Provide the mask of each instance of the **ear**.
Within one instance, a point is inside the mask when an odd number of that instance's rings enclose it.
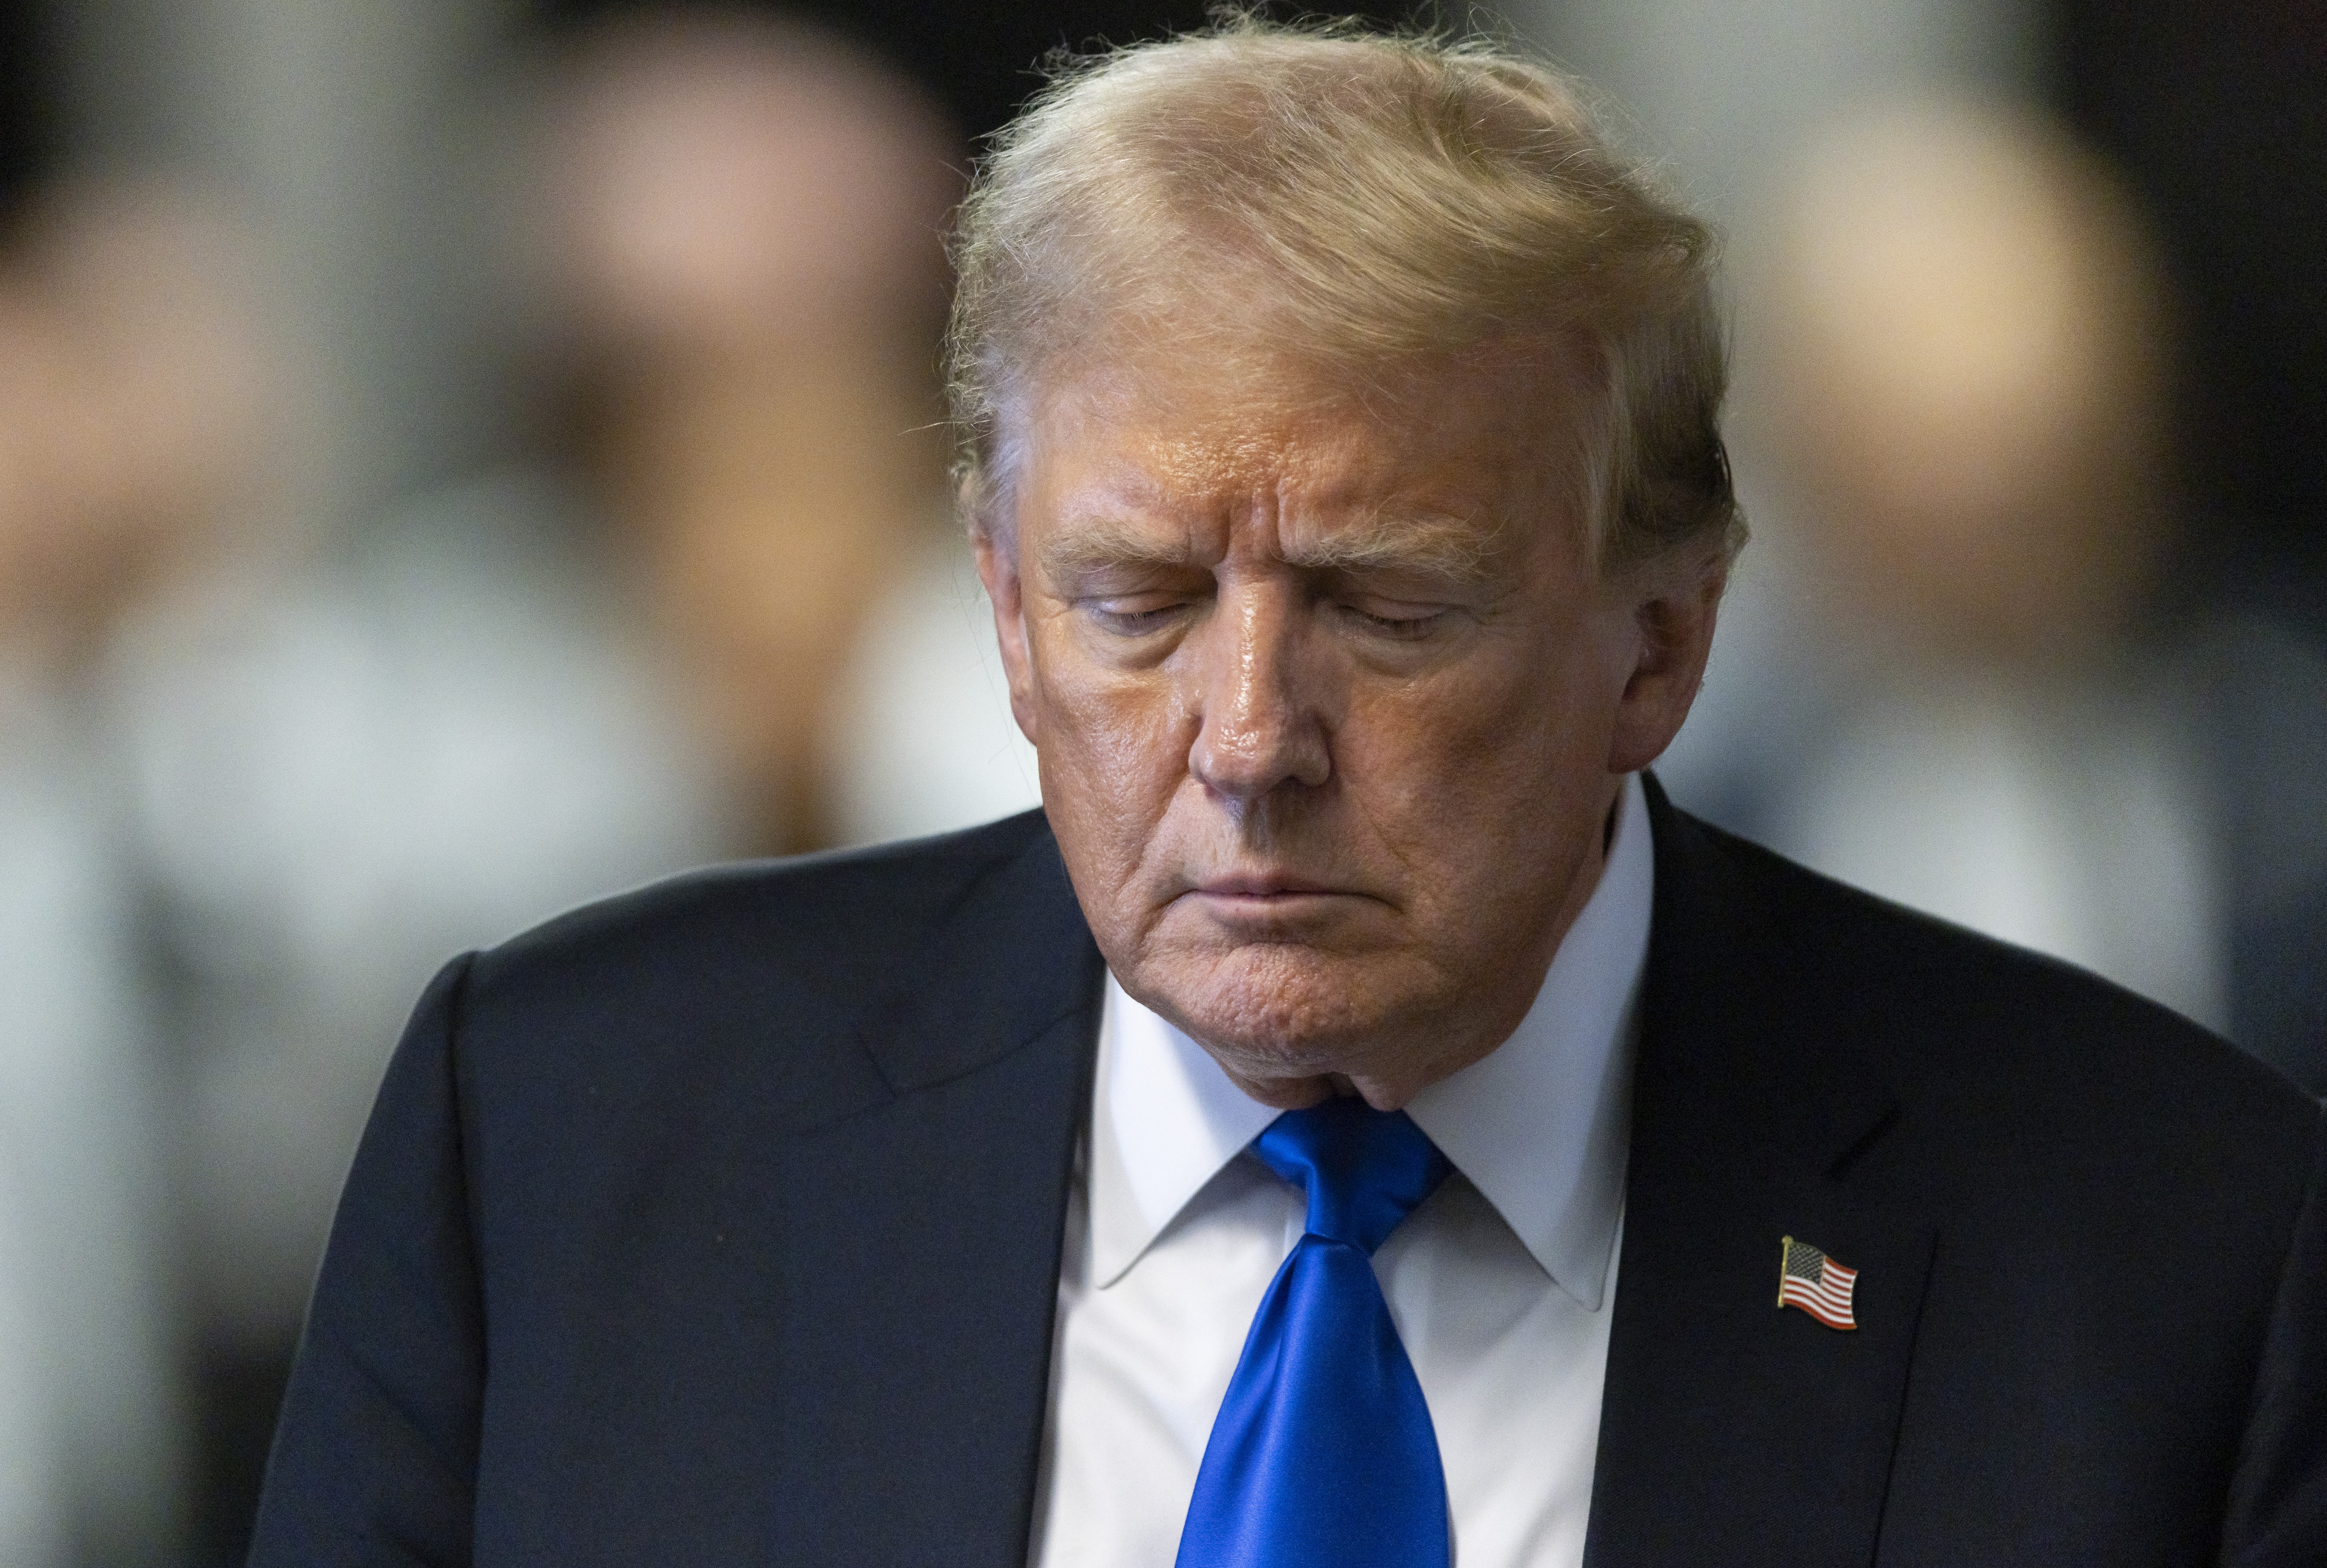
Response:
[[[1013,537],[997,538],[993,530],[982,526],[973,529],[971,537],[978,574],[992,609],[998,647],[1008,684],[1013,714],[1023,736],[1039,750],[1041,744],[1033,695],[1033,673],[1023,599],[1023,585]]]
[[[1649,766],[1668,747],[1684,723],[1702,684],[1729,569],[1724,550],[1684,547],[1667,557],[1628,571],[1620,581],[1631,602],[1634,661],[1624,687],[1612,735],[1608,769],[1612,773],[1629,773]]]

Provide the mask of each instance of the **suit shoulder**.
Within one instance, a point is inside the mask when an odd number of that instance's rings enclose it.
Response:
[[[2306,1148],[2317,1135],[2319,1106],[2274,1069],[2192,1021],[2087,970],[1895,903],[1805,868],[1767,849],[1693,819],[1682,819],[1742,891],[1763,938],[1754,945],[1785,994],[1809,1001],[1837,1034],[1870,1043],[1896,1083],[1960,1091],[1967,1083],[1995,1087],[2037,1115],[2066,1105],[2108,1108],[2120,1118],[2214,1122],[2251,1135],[2279,1132],[2292,1147]]]
[[[481,1089],[500,1098],[582,1072],[638,1083],[694,1079],[779,1055],[807,1113],[841,1088],[864,1070],[854,1031],[861,1018],[942,947],[964,906],[985,895],[1011,905],[1062,880],[1043,816],[1039,811],[938,838],[792,859],[711,867],[584,906],[475,957],[456,1003],[464,1069]]]
[[[763,964],[780,953],[819,966],[852,951],[909,945],[975,887],[1048,840],[1046,821],[1038,809],[941,836],[783,859],[734,863],[689,872],[579,907],[501,944],[483,956],[481,967],[494,974],[543,965],[569,966],[654,959],[680,951],[715,959],[735,938],[750,943],[752,961]]]

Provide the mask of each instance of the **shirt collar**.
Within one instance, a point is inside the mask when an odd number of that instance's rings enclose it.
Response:
[[[1627,1152],[1631,1044],[1648,944],[1653,891],[1653,857],[1644,793],[1636,775],[1620,793],[1615,830],[1599,883],[1555,956],[1534,1003],[1514,1033],[1492,1053],[1416,1096],[1408,1114],[1493,1207],[1550,1278],[1587,1311],[1601,1307],[1621,1201]],[[1111,974],[1107,981],[1094,1106],[1090,1192],[1094,1280],[1102,1289],[1122,1277],[1188,1204],[1278,1113],[1246,1097],[1196,1042],[1124,992]]]

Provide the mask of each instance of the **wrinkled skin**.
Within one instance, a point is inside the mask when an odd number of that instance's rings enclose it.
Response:
[[[1104,958],[1129,993],[1187,1031],[1257,1100],[1290,1109],[1350,1087],[1385,1109],[1494,1050],[1527,1013],[1560,940],[1597,883],[1610,815],[1625,775],[1650,763],[1677,733],[1701,679],[1723,583],[1723,557],[1711,547],[1605,573],[1594,563],[1570,443],[1545,438],[1578,404],[1577,378],[1562,359],[1481,355],[1378,383],[1360,405],[1305,368],[1266,358],[1238,368],[1187,356],[1066,378],[1029,410],[1014,506],[977,547],[1019,724],[1038,750],[1044,805]]]

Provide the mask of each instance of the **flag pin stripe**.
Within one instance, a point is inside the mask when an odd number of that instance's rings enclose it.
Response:
[[[1834,1260],[1818,1248],[1788,1236],[1781,1238],[1780,1281],[1777,1307],[1795,1306],[1832,1329],[1856,1330],[1853,1295],[1858,1271]]]

